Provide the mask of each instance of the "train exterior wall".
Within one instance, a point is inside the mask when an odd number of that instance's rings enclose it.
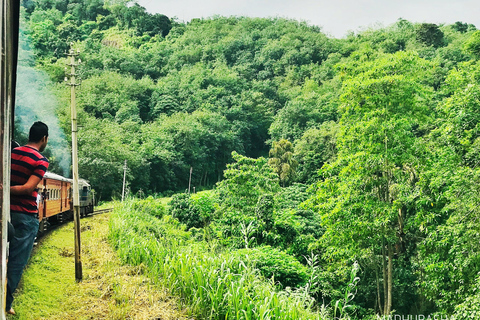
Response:
[[[7,240],[7,223],[10,219],[10,157],[11,139],[13,138],[14,126],[14,109],[17,57],[19,21],[20,1],[6,0],[0,0],[0,8],[1,12],[0,19],[0,92],[0,158],[2,162],[0,172],[0,310],[0,320],[5,319],[5,298],[6,278]]]
[[[61,188],[61,181],[57,181],[49,179],[46,179],[47,196],[45,200],[45,217],[50,217],[62,212],[62,202],[59,196]]]
[[[71,183],[69,182],[63,182],[61,194],[61,197],[63,202],[62,207],[64,208],[64,212],[67,211],[72,211],[73,209],[73,207],[71,199]]]
[[[45,215],[44,217],[47,218],[69,210],[72,208],[66,204],[70,200],[66,198],[68,194],[67,186],[67,182],[51,179],[46,179],[46,185],[47,195],[45,200],[44,198],[44,203],[45,207],[44,211]]]
[[[40,222],[54,216],[56,216],[62,213],[71,213],[72,209],[71,188],[71,183],[69,179],[47,172],[45,176],[38,186],[39,198],[36,200],[38,201],[39,217]],[[71,215],[68,214],[60,219],[67,218]]]

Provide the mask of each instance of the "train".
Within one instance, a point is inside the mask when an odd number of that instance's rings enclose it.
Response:
[[[46,231],[51,223],[60,223],[73,219],[73,211],[72,188],[73,180],[47,171],[37,187],[38,191],[37,204],[38,202],[38,213],[40,225],[39,230],[40,234]],[[80,216],[84,217],[94,212],[94,194],[88,181],[84,179],[78,179],[79,189],[79,198]]]

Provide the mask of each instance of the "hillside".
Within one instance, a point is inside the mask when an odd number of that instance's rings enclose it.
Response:
[[[184,228],[233,250],[259,248],[259,256],[283,256],[281,263],[292,267],[294,276],[285,278],[280,287],[305,287],[308,276],[304,269],[315,256],[315,285],[309,293],[317,303],[336,303],[345,293],[353,265],[360,265],[361,274],[352,314],[361,319],[378,314],[448,314],[460,319],[474,312],[479,298],[479,184],[480,31],[471,24],[460,22],[450,25],[414,23],[401,19],[391,26],[350,34],[342,39],[329,38],[313,25],[279,18],[212,17],[183,24],[162,15],[150,15],[141,6],[97,1],[24,1],[24,48],[33,50],[33,58],[22,60],[31,68],[44,71],[50,80],[48,85],[60,103],[56,110],[61,126],[69,139],[69,92],[63,82],[68,42],[80,51],[82,85],[78,91],[79,123],[80,175],[90,180],[102,200],[120,196],[124,159],[128,164],[127,178],[129,193],[138,197],[169,195],[188,189],[190,169],[195,190],[215,188],[202,196],[174,195],[171,215],[184,224]]]

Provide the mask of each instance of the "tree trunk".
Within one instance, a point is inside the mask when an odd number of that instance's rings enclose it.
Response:
[[[381,316],[383,312],[383,307],[381,301],[381,296],[380,289],[379,278],[378,269],[376,265],[375,266],[376,279],[377,289],[377,300],[378,306],[380,313]]]
[[[389,315],[391,310],[392,302],[392,297],[393,277],[393,249],[391,244],[388,244],[388,293],[387,312],[386,314]]]
[[[384,307],[383,314],[388,316],[387,307],[388,294],[387,285],[388,281],[386,265],[386,258],[385,245],[384,238],[382,238],[382,265],[383,277],[384,297]]]

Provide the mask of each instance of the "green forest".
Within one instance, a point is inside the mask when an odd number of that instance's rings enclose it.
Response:
[[[54,110],[68,145],[70,141],[70,89],[64,82],[70,43],[79,54],[81,86],[77,88],[79,163],[80,176],[89,180],[100,200],[119,199],[122,191],[123,166],[126,159],[129,196],[141,199],[132,206],[154,211],[157,218],[178,220],[178,235],[206,245],[216,243],[238,259],[255,257],[255,269],[280,292],[309,295],[304,308],[325,311],[332,317],[367,319],[390,314],[454,316],[456,320],[480,318],[480,51],[480,31],[466,21],[447,25],[410,22],[401,18],[392,25],[350,33],[340,40],[324,34],[320,27],[282,18],[210,17],[184,23],[160,14],[149,13],[140,5],[123,0],[22,0],[21,25],[21,65],[45,74],[47,81],[42,86],[50,90],[58,103]],[[51,169],[62,175],[61,159],[51,156]],[[173,196],[168,208],[156,203],[155,198]]]

